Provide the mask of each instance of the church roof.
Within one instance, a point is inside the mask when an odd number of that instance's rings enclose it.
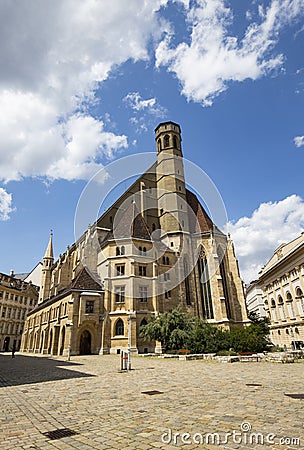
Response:
[[[65,290],[79,289],[80,290],[84,289],[87,290],[98,290],[98,291],[102,289],[102,286],[97,277],[97,275],[94,275],[87,267],[83,267],[72,281],[67,287]]]
[[[45,307],[55,302],[60,298],[64,297],[73,290],[98,291],[102,291],[103,287],[98,279],[97,275],[93,273],[86,267],[82,267],[78,273],[74,278],[70,284],[56,295],[45,300],[41,303],[38,303],[35,308],[28,313],[28,316]]]
[[[209,232],[215,230],[219,232],[221,231],[216,227],[199,201],[196,195],[187,189],[186,192],[186,198],[187,202],[193,211],[196,217],[196,221],[192,214],[189,217],[189,225],[191,233],[202,232]]]
[[[103,243],[112,239],[117,238],[135,238],[147,240],[151,240],[151,236],[146,222],[142,215],[139,211],[137,207],[135,202],[132,202],[121,215],[118,219],[117,223],[114,223],[114,227],[113,231],[110,231],[102,242]]]

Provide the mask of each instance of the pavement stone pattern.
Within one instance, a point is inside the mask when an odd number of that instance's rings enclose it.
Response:
[[[304,399],[293,399],[283,394],[288,393],[304,394],[303,378],[304,372],[304,361],[291,364],[259,362],[225,364],[213,361],[180,361],[176,359],[162,359],[154,357],[132,357],[132,371],[120,371],[120,355],[108,355],[72,356],[70,363],[65,358],[16,353],[14,360],[9,353],[0,353],[0,450],[24,450],[28,449],[51,450],[56,449],[107,450],[204,449],[304,449]],[[52,440],[43,433],[63,429],[73,430],[74,435]],[[161,391],[154,395],[142,394],[147,391]],[[254,383],[261,386],[246,386]],[[261,433],[258,437],[253,433]]]

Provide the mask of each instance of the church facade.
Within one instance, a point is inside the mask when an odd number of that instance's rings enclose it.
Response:
[[[196,195],[187,188],[184,171],[180,126],[173,122],[163,122],[155,130],[157,155],[155,163],[132,184],[104,214],[62,255],[54,262],[52,234],[43,261],[42,278],[38,305],[27,317],[22,340],[22,350],[56,355],[121,353],[129,347],[133,353],[162,352],[159,342],[144,342],[140,336],[140,326],[146,324],[150,315],[170,311],[180,305],[184,311],[227,329],[233,326],[240,326],[247,321],[243,287],[231,239],[219,230],[209,217]]]

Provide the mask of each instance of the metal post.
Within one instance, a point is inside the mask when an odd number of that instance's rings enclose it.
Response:
[[[127,370],[131,370],[131,360],[130,356],[131,350],[131,318],[130,311],[128,311],[128,347],[127,364]]]
[[[71,357],[71,351],[72,335],[72,331],[73,323],[67,324],[68,328],[69,326],[70,332],[69,338],[68,351],[67,360],[70,361]]]

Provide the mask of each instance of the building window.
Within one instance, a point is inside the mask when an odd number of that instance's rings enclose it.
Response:
[[[86,314],[90,314],[94,312],[94,301],[88,301],[90,300],[86,301],[85,312]]]
[[[124,324],[122,320],[120,319],[118,319],[116,323],[115,330],[115,335],[120,336],[120,335],[123,336],[124,334]]]
[[[165,148],[169,147],[170,143],[170,140],[169,135],[165,135],[164,138],[164,148]]]
[[[220,273],[222,280],[224,299],[225,297],[225,307],[226,305],[227,318],[230,319],[232,318],[232,313],[231,313],[229,289],[228,281],[226,264],[225,255],[221,247],[218,247],[218,254],[220,262]]]
[[[123,303],[125,300],[125,286],[116,286],[115,289],[115,299],[116,303]]]
[[[161,139],[159,139],[158,142],[158,151],[161,151]]]
[[[203,317],[207,319],[213,319],[214,317],[213,305],[211,291],[209,269],[208,262],[204,248],[201,245],[197,266],[198,264],[199,285],[200,289],[201,305],[202,309]],[[227,313],[227,318],[230,318],[230,312],[228,299],[226,296],[225,287],[226,285],[223,280],[223,288],[224,292],[226,309]],[[223,274],[221,269],[221,275],[223,279]],[[188,295],[190,296],[190,292]]]
[[[141,266],[140,264],[139,269],[139,276],[147,276],[147,267],[145,266]]]
[[[141,255],[142,255],[142,248],[140,245],[138,249],[138,254]]]
[[[148,288],[145,286],[140,286],[139,289],[139,301],[142,302],[147,302],[148,296]]]
[[[120,248],[118,247],[116,247],[116,256],[119,256],[120,254]]]
[[[145,326],[149,323],[147,321],[144,317],[140,323],[140,327]]]
[[[165,299],[167,299],[171,298],[171,291],[169,290],[170,291],[165,291]]]
[[[166,281],[170,280],[170,273],[169,272],[165,272],[164,275],[164,281]]]
[[[176,136],[173,136],[173,144],[174,148],[177,148],[177,141]]]
[[[2,318],[5,318],[6,314],[6,307],[3,307],[2,310]]]
[[[8,311],[7,318],[10,318],[11,316],[11,308],[8,308]]]
[[[122,246],[121,249],[121,255],[125,255],[125,246]]]
[[[118,265],[114,266],[116,267],[116,276],[124,276],[125,274],[125,266],[124,264],[122,265]]]
[[[174,242],[171,242],[170,246],[171,244],[171,247],[174,247]]]

